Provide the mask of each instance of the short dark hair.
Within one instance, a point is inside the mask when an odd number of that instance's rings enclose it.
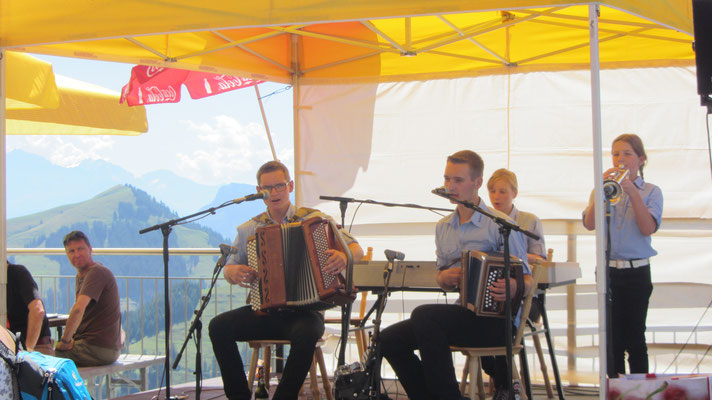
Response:
[[[461,164],[465,163],[469,165],[471,177],[473,180],[479,177],[483,177],[484,163],[481,157],[476,153],[470,150],[462,150],[448,156],[447,161],[456,164]]]
[[[258,170],[256,176],[258,186],[260,183],[260,179],[263,174],[275,171],[282,171],[287,181],[291,180],[289,172],[286,166],[282,163],[278,161],[269,161],[261,166]]]
[[[63,243],[64,247],[66,247],[68,243],[73,241],[82,240],[87,244],[87,246],[91,247],[91,245],[87,236],[81,231],[75,230],[65,235],[63,239]]]

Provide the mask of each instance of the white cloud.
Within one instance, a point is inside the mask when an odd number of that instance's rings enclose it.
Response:
[[[54,164],[64,167],[71,167],[76,166],[84,160],[108,159],[105,153],[113,147],[114,143],[114,139],[109,136],[64,136],[39,135],[35,136],[7,136],[8,150],[19,149],[42,156]]]
[[[197,182],[212,185],[219,185],[233,182],[253,183],[255,173],[261,164],[273,158],[265,130],[262,124],[254,122],[243,124],[232,116],[218,115],[197,122],[189,120],[178,121],[180,125],[170,128],[163,124],[155,124],[153,129],[144,135],[135,137],[91,136],[7,136],[7,150],[19,149],[42,156],[54,164],[65,167],[73,167],[85,160],[102,159],[117,165],[138,176],[154,170],[165,169]],[[272,131],[278,159],[293,170],[293,149],[291,133],[284,134]]]
[[[218,184],[232,182],[253,182],[256,169],[264,162],[272,159],[272,154],[264,127],[256,123],[242,124],[234,118],[226,115],[215,116],[213,123],[203,123],[197,124],[191,121],[183,121],[194,135],[197,140],[188,140],[194,143],[193,152],[179,152],[176,156],[178,160],[178,172],[187,178],[207,184]],[[280,149],[279,159],[291,158],[292,149]]]

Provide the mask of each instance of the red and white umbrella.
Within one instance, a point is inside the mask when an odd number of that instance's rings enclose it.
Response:
[[[198,99],[238,89],[254,86],[273,156],[276,161],[276,155],[257,85],[264,81],[225,75],[186,70],[140,65],[132,68],[131,77],[128,83],[122,89],[120,103],[126,102],[130,106],[180,102],[181,86],[185,85],[192,99]]]
[[[122,88],[121,102],[126,101],[130,106],[163,103],[174,103],[180,101],[181,85],[186,85],[192,99],[198,99],[234,90],[249,87],[263,82],[245,78],[194,71],[148,66],[138,65],[133,67],[129,83]]]

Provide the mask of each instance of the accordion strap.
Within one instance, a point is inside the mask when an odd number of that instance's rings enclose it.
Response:
[[[296,210],[294,215],[287,221],[291,223],[300,221],[304,220],[306,216],[313,213],[318,212],[318,210],[310,208],[305,207],[301,207]],[[271,225],[276,223],[270,218],[269,214],[266,211],[252,218],[253,221],[260,223],[264,225]]]
[[[522,300],[524,296],[525,289],[523,266],[519,268],[513,268],[514,273],[517,286],[512,302],[512,312],[515,316],[521,305]],[[525,318],[528,316],[522,316]]]

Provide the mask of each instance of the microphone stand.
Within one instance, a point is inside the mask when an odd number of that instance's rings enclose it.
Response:
[[[380,337],[380,328],[382,315],[384,311],[389,293],[389,284],[393,269],[395,256],[386,254],[387,262],[384,272],[384,290],[378,295],[379,299],[374,322],[374,330],[371,339],[371,344],[366,361],[366,369],[367,377],[366,386],[367,394],[369,399],[380,399],[380,393],[381,377],[380,372],[382,360]]]
[[[375,309],[376,313],[373,325],[374,329],[370,339],[370,344],[365,358],[364,367],[364,371],[366,376],[360,387],[353,388],[355,391],[347,393],[337,392],[336,400],[348,399],[355,400],[367,399],[372,400],[378,400],[382,398],[381,391],[381,377],[380,373],[381,369],[382,359],[380,337],[380,327],[388,296],[390,295],[389,290],[390,281],[396,259],[401,260],[405,257],[398,257],[393,253],[386,252],[387,262],[383,272],[384,280],[384,286],[382,291],[378,293],[378,297],[374,304],[365,316],[361,322],[361,327],[365,326],[366,322]]]
[[[198,309],[194,311],[195,317],[192,322],[182,346],[172,366],[174,370],[177,368],[183,353],[187,347],[189,341],[195,332],[196,355],[195,366],[196,385],[195,392],[195,396],[196,400],[200,400],[202,384],[202,348],[201,344],[202,334],[202,326],[201,317],[210,300],[212,291],[215,286],[221,271],[225,265],[228,254],[223,252],[216,264],[211,281],[210,287],[206,295],[201,297],[201,303]]]
[[[510,274],[511,269],[510,262],[510,257],[509,238],[512,230],[519,231],[535,240],[539,240],[539,236],[520,227],[516,224],[489,213],[471,202],[454,198],[453,196],[440,189],[434,189],[432,193],[463,205],[490,218],[500,226],[499,231],[504,240],[504,263],[505,291],[505,338],[509,392],[509,398],[514,400],[513,378],[512,361],[513,363],[512,344],[513,337],[512,332],[512,314]]]
[[[403,207],[451,212],[454,210],[438,208],[431,207],[427,207],[414,204],[407,204],[389,203],[370,200],[360,200],[352,198],[329,196],[320,196],[320,200],[338,201],[340,206],[341,216],[341,226],[345,228],[345,216],[348,205],[349,202],[372,204],[393,207]],[[344,354],[346,343],[348,339],[348,332],[349,328],[352,303],[349,303],[341,307],[341,316],[342,320],[341,333],[342,340],[341,345],[343,350],[339,352],[338,365],[343,365],[345,362],[345,358]]]
[[[607,194],[605,197],[606,240],[605,261],[606,276],[605,307],[606,332],[607,338],[606,342],[607,362],[607,374],[609,378],[617,378],[618,376],[615,370],[615,361],[613,355],[613,350],[612,303],[612,295],[610,279],[610,267],[611,239],[610,234],[611,230],[610,226],[611,214],[611,199]]]
[[[173,226],[178,225],[184,221],[192,219],[202,215],[215,214],[215,210],[234,204],[238,204],[248,200],[256,199],[240,198],[242,199],[230,200],[216,207],[212,207],[181,218],[171,220],[140,230],[138,234],[143,234],[160,229],[163,236],[163,253],[164,275],[164,310],[165,316],[164,320],[165,338],[165,359],[164,368],[166,387],[166,400],[174,400],[170,395],[170,325],[171,321],[169,287],[169,259],[168,240]]]
[[[371,204],[384,206],[391,207],[403,207],[408,208],[423,209],[432,211],[436,211],[453,212],[453,210],[451,209],[440,208],[423,206],[415,204],[408,204],[384,202],[371,200],[361,200],[352,198],[329,196],[320,196],[319,199],[324,200],[339,201],[340,203],[342,222],[342,226],[345,226],[344,221],[347,204],[351,202],[356,203]]]

